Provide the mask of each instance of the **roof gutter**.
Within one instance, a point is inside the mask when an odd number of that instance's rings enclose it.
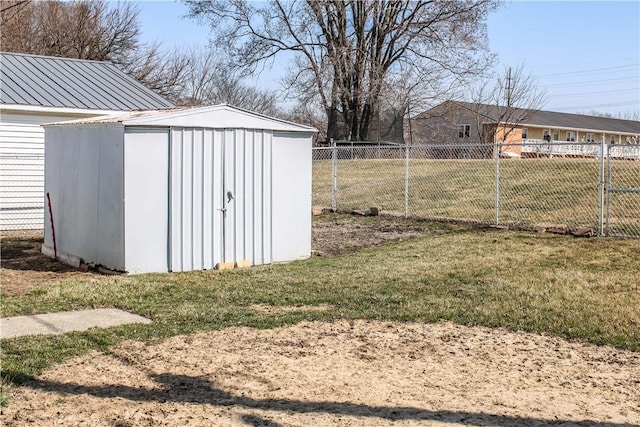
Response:
[[[88,116],[98,116],[103,115],[123,113],[123,111],[115,110],[84,109],[64,107],[36,106],[13,104],[0,104],[0,111],[7,112],[37,113],[50,114],[64,114]]]

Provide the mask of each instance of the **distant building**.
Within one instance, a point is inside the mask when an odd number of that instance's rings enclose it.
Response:
[[[411,119],[412,130],[411,139],[414,145],[437,144],[462,145],[504,143],[509,144],[509,152],[515,155],[520,155],[522,151],[522,143],[551,142],[572,142],[589,144],[598,143],[604,138],[605,144],[636,144],[640,135],[640,122],[603,117],[538,110],[533,110],[455,101],[445,101],[437,106]]]
[[[153,92],[108,62],[82,60],[0,52],[0,230],[13,229],[43,229],[44,187],[44,131],[41,124],[76,119],[126,111],[168,108],[174,105]]]

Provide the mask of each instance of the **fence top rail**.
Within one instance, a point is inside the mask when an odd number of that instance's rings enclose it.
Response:
[[[565,142],[555,141],[549,142],[540,140],[539,142],[532,141],[507,143],[474,143],[470,144],[458,143],[437,143],[421,144],[367,145],[353,145],[319,146],[313,147],[313,150],[331,150],[335,149],[340,150],[365,149],[404,149],[408,148],[413,149],[438,149],[485,148],[523,147],[537,146],[552,147],[580,147],[598,149],[601,145],[600,143],[574,142]],[[627,147],[631,149],[640,149],[640,144],[612,144],[606,143],[603,145],[613,147]]]
[[[355,145],[319,146],[313,147],[313,150],[326,151],[335,150],[343,150],[370,149],[375,150],[382,149],[392,150],[415,149],[423,149],[446,148],[456,149],[465,148],[481,148],[485,149],[489,147],[498,146],[495,144],[451,144],[441,143],[439,144],[411,144],[379,145]]]

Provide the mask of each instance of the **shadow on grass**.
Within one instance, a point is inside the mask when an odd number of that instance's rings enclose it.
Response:
[[[79,272],[80,270],[46,256],[41,253],[41,249],[43,242],[42,237],[30,237],[18,238],[13,237],[2,239],[2,246],[0,253],[2,268],[13,270],[25,270],[43,272]]]
[[[35,381],[35,377],[23,373],[3,368],[0,371],[0,379],[3,384],[21,385]]]
[[[74,395],[87,394],[101,398],[122,398],[133,401],[162,403],[167,402],[201,404],[224,407],[237,406],[254,409],[295,413],[320,413],[383,419],[388,421],[411,420],[438,421],[448,423],[458,423],[500,427],[524,425],[579,425],[619,427],[638,427],[637,425],[625,423],[605,423],[589,420],[585,420],[577,422],[568,420],[548,420],[535,418],[456,411],[435,411],[413,407],[391,406],[373,406],[355,403],[323,401],[317,402],[289,399],[255,399],[244,396],[237,396],[215,387],[207,380],[201,377],[166,374],[152,375],[154,380],[166,387],[151,390],[125,386],[83,386],[77,384],[38,380],[26,383],[24,387]],[[278,426],[275,422],[251,415],[245,415],[242,420],[249,425],[261,425]]]

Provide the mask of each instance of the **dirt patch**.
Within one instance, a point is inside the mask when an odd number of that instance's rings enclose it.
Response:
[[[459,425],[484,426],[531,426],[552,425],[627,426],[640,424],[640,354],[542,336],[445,323],[419,324],[366,321],[332,323],[308,322],[272,330],[240,328],[175,337],[156,345],[128,341],[107,354],[93,352],[51,369],[31,384],[15,389],[0,419],[7,426],[45,425],[128,426],[390,426]]]
[[[33,231],[5,231],[0,234],[0,286],[2,293],[11,294],[20,294],[28,292],[32,288],[57,282],[64,279],[80,277],[87,277],[91,275],[61,262],[56,261],[42,254],[41,249],[43,241],[42,231]]]
[[[341,256],[368,247],[381,245],[393,241],[400,241],[429,235],[442,234],[452,228],[442,223],[417,219],[408,219],[390,216],[362,217],[346,215],[328,215],[315,218],[313,225],[313,248],[315,256]]]

